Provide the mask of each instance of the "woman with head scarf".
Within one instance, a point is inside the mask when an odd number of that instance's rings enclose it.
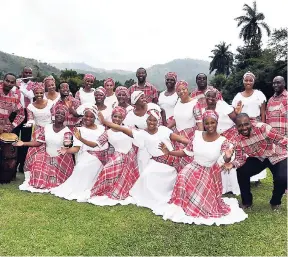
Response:
[[[98,115],[98,111],[93,107],[84,109],[83,126],[79,128],[74,128],[74,138],[73,147],[69,148],[63,148],[59,151],[62,156],[68,153],[73,154],[77,154],[77,160],[72,174],[64,183],[57,187],[51,189],[51,193],[59,197],[69,200],[75,199],[79,202],[86,202],[90,195],[90,191],[107,160],[107,156],[108,142],[100,146],[96,145],[91,146],[91,142],[96,142],[105,131],[105,127],[101,125],[96,125],[95,120]]]
[[[91,74],[85,74],[84,78],[83,79],[84,85],[76,92],[75,97],[79,102],[80,100],[81,105],[84,104],[92,104],[95,102],[94,95],[95,90],[96,89],[92,88],[94,82],[96,78]]]
[[[243,79],[244,91],[237,93],[232,102],[232,105],[235,109],[239,104],[242,107],[241,112],[249,115],[251,122],[260,121],[265,123],[265,117],[266,102],[267,100],[264,94],[259,90],[253,89],[256,77],[252,72],[249,71],[244,74]],[[255,184],[259,186],[260,180],[266,178],[267,174],[265,169],[260,173],[252,177],[251,176],[251,181],[256,182]]]
[[[232,224],[243,220],[248,217],[241,208],[239,208],[237,199],[229,198],[222,199],[221,171],[224,167],[224,164],[230,162],[233,154],[233,145],[230,145],[226,138],[217,133],[218,114],[212,110],[208,110],[203,115],[203,123],[205,131],[200,131],[196,130],[194,135],[190,142],[184,149],[176,151],[172,151],[162,143],[161,147],[162,151],[169,156],[183,157],[187,155],[193,157],[193,161],[182,169],[178,175],[169,204],[168,204],[157,213],[163,215],[164,220],[168,219],[176,222],[212,225],[215,223],[218,225],[223,224]]]
[[[97,108],[98,111],[102,111],[101,112],[105,118],[106,119],[111,120],[112,109],[105,105],[106,93],[106,89],[102,87],[97,87],[95,91],[95,104]],[[97,116],[96,123],[96,124],[100,124],[100,123]]]
[[[179,98],[176,91],[175,87],[177,80],[177,74],[174,72],[168,72],[165,76],[165,78],[166,90],[160,93],[158,103],[161,108],[165,110],[166,117],[167,121],[171,120],[172,122],[174,113],[174,108]]]
[[[147,125],[145,130],[140,130],[132,129],[126,126],[121,126],[119,124],[108,122],[102,119],[104,124],[114,130],[122,132],[132,139],[133,137],[133,143],[137,146],[139,150],[144,149],[148,152],[150,157],[147,164],[141,172],[138,179],[133,181],[136,184],[129,183],[129,194],[131,197],[125,199],[125,203],[132,203],[152,209],[156,208],[166,203],[171,195],[177,172],[175,166],[177,166],[178,158],[163,158],[163,154],[159,147],[160,142],[164,142],[172,148],[171,140],[176,140],[185,144],[189,142],[188,139],[179,136],[175,134],[169,129],[163,126],[159,126],[161,116],[159,111],[155,109],[150,109],[145,115]],[[127,191],[126,197],[129,195]],[[135,157],[133,162],[135,162]]]
[[[56,86],[54,77],[51,75],[50,75],[43,80],[44,88],[45,92],[46,90],[48,91],[44,93],[44,99],[48,99],[52,101],[54,105],[60,98],[60,93],[56,91]]]
[[[118,86],[115,91],[115,94],[117,98],[118,102],[118,106],[122,107],[122,108],[126,109],[127,113],[135,108],[129,104],[129,92],[127,88],[122,86]]]
[[[139,177],[139,172],[137,160],[137,149],[133,143],[133,139],[124,133],[113,128],[113,126],[121,126],[127,113],[125,109],[119,106],[118,106],[113,109],[112,116],[112,122],[106,121],[101,113],[99,113],[99,117],[104,126],[110,127],[99,139],[96,144],[101,146],[109,142],[115,150],[104,167],[99,176],[91,191],[91,197],[87,202],[97,205],[114,205],[118,203],[122,204],[129,203],[126,199],[129,195],[129,191]],[[129,129],[126,125],[125,128]]]
[[[52,188],[58,186],[66,181],[73,171],[74,165],[72,154],[68,153],[63,155],[59,155],[58,150],[60,150],[64,143],[64,138],[72,136],[72,134],[68,127],[63,124],[69,111],[66,106],[62,105],[57,107],[55,111],[55,120],[54,124],[48,124],[42,129],[41,133],[37,133],[37,138],[33,141],[29,142],[17,141],[14,145],[18,147],[26,146],[31,147],[38,147],[44,144],[46,150],[35,153],[29,161],[29,165],[25,165],[26,169],[25,180],[23,184],[19,186],[19,189],[34,192],[40,192],[38,193],[48,192]]]
[[[118,104],[118,102],[115,92],[114,94],[115,83],[113,79],[111,78],[107,78],[104,82],[104,87],[106,91],[106,95],[105,102],[104,102],[107,107],[111,109],[115,108]]]

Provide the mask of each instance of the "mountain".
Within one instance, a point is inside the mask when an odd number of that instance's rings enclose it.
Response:
[[[164,64],[158,64],[147,68],[147,80],[153,84],[159,89],[162,90],[165,88],[164,79],[166,73],[170,71],[175,71],[178,75],[178,79],[184,79],[189,83],[190,87],[196,87],[195,79],[196,75],[202,72],[208,74],[209,72],[209,62],[201,60],[189,59],[176,59],[172,61]],[[53,63],[54,66],[61,70],[66,69],[73,69],[80,73],[85,73],[90,72],[96,76],[99,81],[106,78],[111,77],[115,80],[123,83],[127,80],[132,78],[136,81],[135,72],[119,70],[108,70],[96,68],[93,67],[84,63]]]
[[[0,51],[0,76],[2,72],[3,73],[10,72],[17,74],[15,75],[20,75],[21,72],[25,66],[31,67],[36,72],[39,68],[39,72],[44,75],[49,75],[53,73],[58,75],[61,73],[60,70],[46,63],[38,62],[37,60],[18,56],[5,53]]]
[[[107,79],[105,78],[111,77],[116,81],[118,81],[124,84],[126,80],[132,79],[136,80],[135,72],[115,69],[113,70],[108,70],[93,67],[85,63],[57,63],[49,64],[36,61],[38,60],[18,56],[5,53],[0,51],[0,73],[12,72],[16,74],[20,74],[24,66],[29,66],[36,72],[38,68],[41,74],[45,75],[49,75],[53,73],[58,75],[62,74],[60,70],[69,69],[75,70],[79,73],[91,73],[95,75],[98,80]],[[209,79],[209,62],[201,60],[191,59],[177,59],[164,64],[158,64],[147,68],[147,80],[156,86],[159,90],[163,90],[165,87],[164,79],[166,72],[173,71],[178,74],[178,79],[183,79],[187,81],[191,88],[196,87],[195,79],[196,75],[202,72],[207,74]]]

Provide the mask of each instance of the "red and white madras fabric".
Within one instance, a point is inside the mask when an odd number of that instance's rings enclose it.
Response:
[[[130,151],[126,154],[118,152],[114,152],[113,156],[109,158],[108,161],[99,175],[96,182],[91,190],[91,197],[96,196],[101,196],[105,195],[112,199],[117,200],[124,200],[129,196],[129,192],[139,177],[140,176],[138,168],[137,155],[137,149],[134,145]]]
[[[17,79],[16,82],[18,88],[20,89],[21,93],[21,97],[20,99],[21,103],[24,108],[27,108],[29,104],[33,102],[34,93],[33,93],[35,82],[32,82],[30,79],[26,84],[24,81]]]
[[[131,94],[135,91],[143,91],[147,101],[147,103],[153,102],[156,103],[158,102],[158,92],[155,86],[148,82],[146,82],[144,86],[144,87],[138,85],[138,83],[137,83],[133,85],[128,89],[130,97],[131,97]]]
[[[235,149],[235,159],[232,163],[234,167],[238,168],[242,166],[245,162],[248,157],[256,157],[262,161],[267,157],[273,165],[287,158],[287,148],[288,138],[280,134],[277,130],[273,128],[269,125],[264,123],[259,122],[252,125],[251,133],[249,137],[245,137],[239,134],[235,139],[236,144]]]
[[[179,157],[177,157],[169,155],[161,155],[163,156],[153,157],[151,158],[157,162],[165,164],[175,168],[179,173],[182,168],[183,168],[181,164],[180,166],[180,162],[181,158]]]
[[[76,118],[73,114],[69,113],[66,118],[65,122],[64,123],[65,126],[69,126],[72,127],[80,124],[81,120],[81,118],[77,117]],[[73,97],[72,96],[68,96],[68,102],[69,100],[72,104],[72,107],[75,111],[80,105],[80,101],[79,101]],[[56,103],[56,104],[54,105],[52,118],[54,121],[55,117],[55,111],[59,105],[65,105],[66,107],[65,101],[64,101],[60,98]]]
[[[237,140],[236,140],[239,135],[239,133],[236,127],[234,126],[232,127],[221,134],[223,136],[230,142],[234,145],[236,145]]]
[[[266,115],[266,123],[270,125],[277,130],[281,134],[287,136],[288,134],[288,98],[287,100],[288,95],[286,90],[284,90],[281,95],[277,96],[275,95],[270,98],[267,104]]]
[[[176,183],[169,203],[177,205],[181,207],[187,215],[194,217],[214,218],[218,218],[230,213],[230,207],[223,202],[222,197],[222,184],[221,173],[222,169],[217,162],[211,167],[202,166],[194,161],[183,168],[177,176]],[[229,143],[225,140],[221,147],[221,153],[229,148]],[[188,147],[189,151],[193,151],[192,140]]]
[[[108,157],[108,153],[107,148],[106,150],[98,151],[94,151],[88,150],[87,152],[92,155],[96,157],[101,161],[102,165],[105,165],[107,163]]]
[[[19,91],[17,88],[15,91],[10,90],[8,94],[4,94],[3,89],[3,85],[1,82],[0,87],[0,119],[3,123],[4,120],[4,131],[7,132],[12,132],[13,129],[21,124],[25,118],[24,107],[20,104]],[[16,112],[17,114],[13,122],[11,123],[9,119],[10,116],[12,112]]]
[[[193,99],[197,98],[201,109],[205,109],[207,108],[207,104],[206,100],[205,95],[206,92],[211,90],[212,91],[216,92],[216,100],[223,100],[222,95],[217,89],[212,86],[207,86],[207,87],[205,91],[198,90],[197,88],[193,90],[191,94],[191,98]]]

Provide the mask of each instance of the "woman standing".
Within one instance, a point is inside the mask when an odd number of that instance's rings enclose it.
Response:
[[[161,108],[165,110],[167,122],[171,121],[173,120],[174,112],[174,108],[179,98],[178,97],[175,87],[177,80],[177,74],[174,72],[168,72],[165,76],[165,80],[166,88],[167,88],[165,91],[161,92],[159,98],[158,103]]]
[[[93,104],[95,101],[94,95],[95,89],[93,88],[92,87],[95,80],[95,77],[91,74],[86,74],[83,79],[84,85],[82,89],[82,87],[76,92],[75,97],[79,102],[80,100],[80,104]]]
[[[266,102],[267,100],[264,94],[260,91],[253,88],[255,82],[256,76],[251,72],[249,71],[243,75],[243,82],[245,90],[237,94],[232,101],[232,105],[235,109],[238,104],[242,106],[242,112],[248,114],[252,122],[256,121],[260,121],[265,123],[265,119],[266,115],[265,114]],[[255,181],[257,186],[260,182],[260,180],[266,178],[267,174],[266,175],[266,169],[260,173],[252,177],[251,176],[251,181]]]
[[[54,77],[51,75],[47,77],[43,80],[44,87],[44,91],[46,88],[48,92],[47,91],[44,95],[44,99],[48,99],[52,101],[54,105],[60,98],[60,93],[56,91],[56,86]]]
[[[114,147],[115,151],[113,155],[109,159],[99,176],[91,191],[91,197],[87,202],[97,205],[114,205],[118,203],[123,204],[128,204],[130,201],[125,200],[129,195],[129,191],[139,177],[139,173],[137,159],[137,149],[133,144],[133,139],[124,133],[114,129],[114,126],[118,127],[121,126],[126,114],[126,110],[119,106],[114,108],[112,115],[112,122],[105,120],[102,114],[99,112],[100,121],[106,126],[111,128],[105,131],[105,133],[101,136],[97,142],[97,145],[101,145],[109,143]]]
[[[59,185],[66,181],[73,171],[74,165],[73,159],[71,154],[59,155],[58,151],[63,145],[65,133],[71,134],[69,128],[63,125],[66,117],[68,114],[68,109],[64,106],[60,106],[56,109],[55,116],[55,123],[46,125],[42,133],[39,134],[35,141],[27,142],[19,141],[13,145],[20,147],[24,146],[33,147],[38,147],[45,143],[45,151],[36,153],[31,161],[31,165],[28,166],[30,177],[25,180],[23,184],[19,186],[19,190],[25,190],[33,192],[49,192],[50,189]]]
[[[237,200],[232,198],[226,199],[221,199],[222,193],[221,174],[222,166],[226,163],[230,162],[233,152],[225,138],[217,133],[217,126],[218,116],[215,111],[210,110],[203,113],[203,122],[205,131],[196,131],[190,143],[183,150],[171,151],[162,144],[161,148],[165,154],[174,156],[183,157],[187,155],[194,157],[193,161],[189,164],[178,174],[176,183],[170,200],[168,205],[157,213],[162,215],[165,220],[169,219],[175,222],[202,224],[211,225],[215,223],[218,225],[223,224],[230,224],[244,220],[248,217],[241,208],[239,208]]]
[[[117,98],[118,102],[118,106],[122,107],[122,108],[126,109],[127,113],[135,108],[129,104],[129,92],[127,88],[122,86],[118,86],[115,91],[115,94]]]
[[[115,108],[118,104],[118,101],[116,96],[114,92],[115,84],[114,80],[111,78],[107,78],[104,82],[104,87],[106,91],[106,96],[104,104],[110,109],[111,109]]]
[[[90,191],[103,167],[102,163],[106,164],[108,144],[107,142],[100,146],[91,147],[91,141],[95,143],[105,131],[105,128],[101,125],[95,125],[95,119],[97,116],[97,112],[92,108],[87,108],[84,112],[83,123],[84,125],[78,129],[74,128],[74,140],[73,147],[69,148],[62,148],[58,151],[61,155],[78,153],[77,157],[77,161],[72,174],[65,182],[57,187],[53,188],[50,192],[56,196],[70,200],[76,199],[79,202],[86,202],[90,195]]]

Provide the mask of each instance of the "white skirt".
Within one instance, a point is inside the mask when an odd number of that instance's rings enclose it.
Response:
[[[129,193],[132,198],[131,202],[139,206],[146,207],[155,210],[163,205],[167,204],[171,197],[176,180],[177,173],[175,168],[165,164],[157,162],[151,159],[150,159],[147,165],[136,182],[132,188]]]
[[[127,197],[126,199],[122,200],[118,200],[112,199],[105,195],[101,196],[94,196],[91,198],[89,198],[87,202],[98,206],[114,206],[118,204],[122,205],[135,204],[133,201],[132,197]]]
[[[231,210],[229,214],[219,218],[209,218],[197,217],[197,218],[186,215],[184,211],[181,207],[174,204],[167,204],[165,208],[164,206],[162,209],[162,214],[160,214],[160,210],[154,214],[158,215],[162,215],[164,220],[170,220],[177,223],[183,223],[201,225],[209,225],[209,226],[214,224],[218,226],[221,225],[226,225],[235,223],[240,222],[246,219],[249,216],[239,207],[237,199],[233,198],[223,198],[224,202],[230,206]]]
[[[255,175],[250,178],[251,183],[252,182],[256,182],[260,180],[265,179],[267,177],[267,173],[265,168],[264,170],[260,172],[261,173]]]
[[[62,184],[50,190],[50,193],[56,196],[69,200],[76,200],[79,202],[86,202],[90,196],[90,191],[92,187],[95,183],[100,172],[103,168],[102,164],[98,158],[86,152],[82,152],[84,153],[79,154],[77,158],[77,163],[75,167],[71,176]]]
[[[235,195],[240,195],[240,190],[237,177],[237,173],[236,169],[231,169],[229,173],[224,171],[221,172],[222,183],[223,191],[222,189],[222,194],[224,194],[228,192],[232,192]]]

